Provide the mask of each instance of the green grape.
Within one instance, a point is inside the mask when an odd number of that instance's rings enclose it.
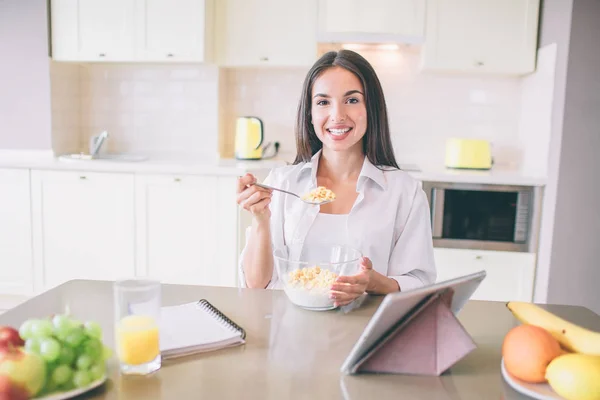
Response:
[[[68,365],[62,364],[56,367],[52,372],[51,379],[57,386],[62,385],[66,383],[72,379],[73,371]]]
[[[76,357],[76,354],[72,347],[66,346],[61,346],[61,349],[60,354],[58,360],[59,363],[68,365],[72,365]]]
[[[103,359],[104,361],[108,360],[112,357],[113,353],[112,349],[106,346],[103,346]]]
[[[87,354],[83,354],[79,356],[78,355],[76,362],[76,366],[78,370],[86,370],[92,365],[94,360],[89,356]]]
[[[35,324],[36,320],[30,319],[31,320],[27,320],[22,323],[19,329],[19,334],[22,339],[25,340],[32,338],[33,338],[32,331],[32,326]]]
[[[65,344],[74,348],[78,347],[83,341],[85,339],[85,335],[82,329],[78,328],[74,329],[65,337],[63,341]]]
[[[72,329],[72,324],[71,320],[68,316],[64,315],[55,315],[52,320],[54,334],[59,338],[63,339],[69,334]]]
[[[47,320],[36,320],[31,327],[31,337],[42,339],[44,338],[51,337],[53,332],[53,327],[51,322]]]
[[[84,327],[85,331],[90,337],[102,340],[102,331],[101,327],[97,322],[89,321],[84,324]]]
[[[50,338],[45,338],[40,343],[40,355],[46,360],[52,362],[59,358],[61,347],[59,342],[54,339]]]
[[[91,383],[91,379],[90,375],[87,371],[79,370],[73,374],[72,381],[75,387],[80,388],[87,386]]]
[[[83,347],[83,353],[88,355],[94,360],[102,358],[103,347],[102,342],[95,338],[90,338],[84,342]]]
[[[89,370],[89,373],[92,380],[93,381],[97,380],[101,378],[105,375],[106,371],[106,367],[104,362],[99,362],[92,365]]]
[[[26,351],[37,354],[40,354],[40,340],[36,338],[30,338],[25,341],[25,347]]]

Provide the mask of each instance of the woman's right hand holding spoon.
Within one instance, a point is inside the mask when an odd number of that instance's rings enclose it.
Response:
[[[269,205],[271,201],[272,191],[255,185],[254,184],[258,180],[250,173],[238,178],[237,199],[237,204],[252,213],[253,216],[260,222],[270,219],[270,212]]]

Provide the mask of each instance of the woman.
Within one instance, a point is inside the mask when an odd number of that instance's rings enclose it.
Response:
[[[361,272],[354,276],[340,276],[331,288],[331,297],[338,306],[346,305],[364,293],[383,294],[407,290],[434,283],[436,278],[428,202],[419,182],[400,169],[395,160],[391,142],[385,100],[379,80],[372,66],[360,54],[347,50],[324,54],[310,69],[304,83],[298,109],[296,129],[297,155],[293,165],[273,169],[264,183],[296,193],[304,193],[323,185],[337,194],[334,202],[319,206],[306,205],[294,197],[279,193],[273,196],[272,192],[253,185],[255,177],[249,174],[239,179],[237,203],[253,214],[253,222],[248,232],[246,245],[241,255],[240,274],[242,285],[257,288],[279,287],[277,272],[274,268],[273,249],[293,242],[309,246],[316,244],[345,244],[359,249],[365,257],[361,260]]]

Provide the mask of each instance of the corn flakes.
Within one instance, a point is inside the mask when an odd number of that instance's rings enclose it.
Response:
[[[332,201],[336,199],[335,193],[323,186],[320,186],[301,197],[304,200],[308,200],[308,201],[320,203],[326,201]]]
[[[297,269],[289,273],[289,283],[294,286],[300,286],[306,289],[319,288],[329,288],[335,281],[337,275],[329,270],[320,268],[317,264],[316,266]]]

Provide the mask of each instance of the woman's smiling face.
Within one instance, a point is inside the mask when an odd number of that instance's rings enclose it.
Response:
[[[333,67],[326,70],[315,80],[312,90],[311,110],[312,122],[316,135],[322,142],[324,147],[334,151],[344,151],[358,147],[362,152],[362,140],[367,128],[367,113],[364,95],[364,89],[360,81],[352,72],[340,67]]]

